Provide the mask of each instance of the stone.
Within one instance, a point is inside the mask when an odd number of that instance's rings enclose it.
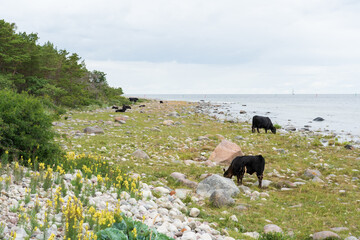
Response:
[[[296,127],[292,126],[288,126],[284,128],[286,129],[284,130],[289,131],[296,131]]]
[[[149,159],[150,157],[143,151],[139,149],[136,150],[136,151],[132,153],[133,156],[137,158],[145,159]]]
[[[335,232],[347,231],[350,229],[346,227],[335,227],[330,229]]]
[[[331,231],[322,231],[320,232],[314,233],[313,235],[313,239],[316,240],[320,240],[330,238],[336,238],[340,239],[339,235],[338,235],[335,233]]]
[[[175,189],[175,196],[176,196],[181,199],[185,199],[187,195],[190,195],[192,191],[189,189]]]
[[[83,131],[84,133],[89,134],[104,134],[104,130],[98,126],[93,126],[95,127],[86,127]]]
[[[260,236],[261,235],[257,232],[247,232],[243,233],[243,235],[253,238],[258,239]]]
[[[312,179],[312,182],[320,183],[324,183],[324,181],[323,180],[316,176]]]
[[[244,155],[240,147],[236,144],[230,141],[223,139],[220,143],[211,154],[209,158],[209,160],[213,161],[219,164],[229,165],[234,158],[238,156],[242,156]]]
[[[273,181],[267,180],[262,180],[262,188],[268,188],[272,182]],[[257,181],[254,183],[253,184],[254,186],[258,186],[259,182]]]
[[[323,175],[319,172],[321,171],[311,169],[308,169],[304,172],[304,176],[307,177],[312,178],[316,177],[320,177]]]
[[[181,115],[175,111],[170,113],[166,116],[174,117],[178,117]]]
[[[269,225],[265,225],[264,228],[264,233],[272,233],[276,232],[281,233],[283,232],[281,228],[278,226],[274,224],[267,224]]]
[[[351,145],[347,144],[343,147],[346,149],[350,150],[354,150],[354,147]]]
[[[347,237],[343,240],[357,240],[359,239],[353,236],[348,236],[350,237]]]
[[[164,125],[169,126],[174,125],[174,121],[170,120],[165,120],[161,123]]]
[[[246,114],[246,111],[244,110],[240,110],[240,112],[238,113],[242,114]]]
[[[115,122],[126,121],[127,121],[129,117],[125,115],[121,116],[116,116],[114,119]]]
[[[184,174],[176,172],[173,172],[170,176],[177,180],[178,181],[189,187],[194,188],[196,188],[198,184],[197,183],[190,180],[186,179],[186,176]]]
[[[210,197],[213,192],[218,189],[225,190],[229,196],[234,196],[239,193],[240,193],[240,191],[233,181],[229,178],[225,178],[216,174],[214,174],[206,178],[198,184],[196,191],[196,193],[204,197]]]
[[[238,222],[238,220],[236,216],[237,215],[232,215],[231,217],[230,215],[230,220],[235,221],[233,222]]]
[[[244,205],[241,204],[235,207],[235,209],[239,211],[245,211],[249,209]]]
[[[166,195],[170,193],[170,190],[167,189],[163,187],[158,187],[154,188],[154,191],[159,193],[163,195]]]
[[[190,211],[189,216],[194,217],[198,217],[199,213],[200,215],[200,210],[196,208],[191,208]]]
[[[216,207],[221,208],[221,207],[231,205],[235,203],[234,199],[229,195],[227,191],[223,190],[214,190],[209,199],[211,204]]]
[[[317,118],[313,119],[313,121],[317,121],[320,122],[326,120],[321,117],[315,117]]]
[[[196,236],[197,235],[193,232],[189,231],[185,231],[183,234],[181,239],[184,240],[192,240],[197,239]]]

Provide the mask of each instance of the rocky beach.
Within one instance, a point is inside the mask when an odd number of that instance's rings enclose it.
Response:
[[[85,214],[92,206],[98,211],[121,212],[123,216],[143,223],[158,232],[175,239],[224,239],[325,239],[329,238],[353,240],[360,238],[360,171],[360,156],[358,142],[339,142],[334,135],[304,129],[300,130],[287,128],[279,129],[277,134],[251,133],[251,125],[237,119],[222,117],[221,107],[205,102],[188,102],[166,101],[162,104],[157,101],[149,100],[141,103],[146,106],[140,108],[137,103],[124,113],[116,113],[110,108],[70,111],[52,125],[58,133],[57,140],[64,150],[76,156],[83,154],[99,155],[109,168],[118,167],[120,172],[130,179],[138,179],[135,196],[131,191],[119,191],[116,186],[108,186],[100,176],[88,174],[84,168],[61,174],[64,183],[55,181],[60,172],[54,172],[51,188],[44,190],[45,180],[37,185],[34,193],[29,193],[33,176],[37,174],[45,176],[46,172],[35,172],[15,165],[1,166],[0,224],[0,239],[63,239],[66,230],[63,210],[56,211],[54,203],[60,187],[67,190],[61,206],[67,206],[75,198],[81,199]],[[236,186],[236,180],[222,177],[223,171],[235,156],[263,154],[266,163],[262,190],[258,188],[256,175],[244,174],[244,185]],[[80,231],[87,236],[91,236],[91,223],[84,221]],[[34,228],[30,219],[36,220],[41,227]],[[39,206],[38,212],[31,214],[31,210]],[[17,178],[21,168],[23,178]]]

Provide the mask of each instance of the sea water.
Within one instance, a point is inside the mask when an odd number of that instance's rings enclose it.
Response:
[[[354,94],[297,94],[293,95],[279,94],[186,94],[138,94],[135,96],[161,100],[176,100],[197,102],[201,100],[215,104],[221,104],[223,108],[231,115],[242,121],[250,121],[254,115],[268,116],[274,124],[276,123],[285,128],[288,126],[293,126],[300,129],[308,125],[311,131],[333,132],[340,136],[350,140],[353,138],[359,139],[360,133],[360,95]],[[321,117],[326,120],[319,122],[312,121],[317,117]],[[245,111],[245,114],[240,114],[240,111]]]

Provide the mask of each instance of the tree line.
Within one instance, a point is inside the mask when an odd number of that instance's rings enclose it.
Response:
[[[72,107],[77,107],[98,104],[119,104],[123,102],[124,98],[120,96],[123,92],[121,88],[114,88],[109,86],[106,80],[106,73],[96,70],[90,71],[86,68],[85,63],[78,54],[69,52],[65,50],[60,50],[50,42],[40,45],[38,42],[39,36],[35,33],[16,32],[17,28],[14,23],[9,23],[4,20],[0,20],[0,90],[5,89],[10,89],[18,93],[25,92],[41,99],[44,103],[57,106]]]

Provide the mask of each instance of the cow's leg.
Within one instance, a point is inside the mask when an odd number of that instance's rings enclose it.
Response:
[[[259,188],[263,187],[262,186],[262,182],[263,176],[261,173],[261,175],[257,175],[259,182]]]
[[[260,133],[259,130],[259,128],[257,128],[257,132]]]
[[[252,126],[252,133],[255,133],[255,127]]]
[[[265,127],[265,133],[267,133],[267,129]]]
[[[237,175],[237,185],[239,185],[240,179],[241,177],[239,172]]]
[[[245,167],[241,169],[240,172],[240,183],[242,186],[243,175],[244,177],[245,171]]]

